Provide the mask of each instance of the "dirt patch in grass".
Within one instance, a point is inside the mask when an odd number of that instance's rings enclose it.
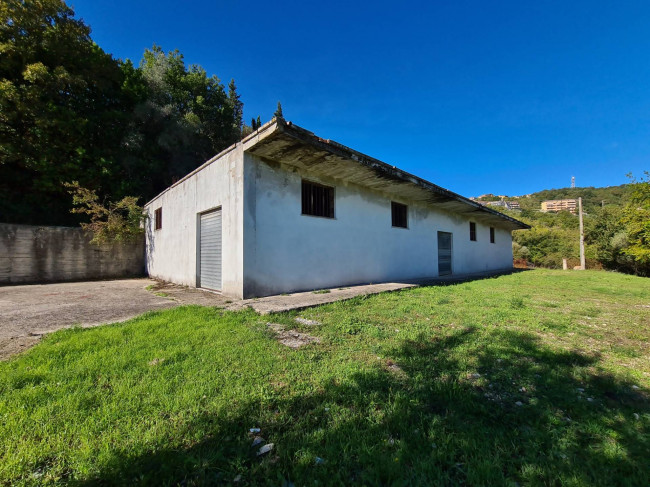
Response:
[[[272,330],[275,335],[278,342],[290,348],[297,349],[303,346],[313,343],[320,343],[320,338],[296,331],[297,330],[285,330],[284,325],[273,323],[268,323],[267,325],[270,330]]]
[[[42,335],[35,335],[31,336],[26,336],[10,337],[4,340],[0,340],[0,360],[8,359],[11,356],[21,353],[35,345],[40,341]]]
[[[218,307],[228,307],[232,301],[228,298],[219,293],[209,291],[201,289],[193,288],[162,281],[157,281],[146,289],[151,292],[156,296],[165,298],[175,302],[181,305],[196,305]]]

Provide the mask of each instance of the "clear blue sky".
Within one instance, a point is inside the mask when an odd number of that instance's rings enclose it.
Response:
[[[469,197],[488,192],[513,195],[568,186],[573,174],[579,186],[603,186],[627,183],[626,174],[650,169],[650,1],[476,1],[388,2],[320,2],[121,0],[68,0],[78,14],[92,27],[94,40],[113,56],[139,62],[144,49],[156,43],[166,50],[180,49],[188,64],[197,63],[226,83],[234,77],[244,102],[246,121],[259,114],[264,122],[271,118],[279,99],[282,103],[285,119]]]

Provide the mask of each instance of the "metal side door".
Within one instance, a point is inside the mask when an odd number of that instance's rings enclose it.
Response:
[[[438,266],[439,276],[452,275],[452,234],[448,232],[443,232],[437,231],[438,241]]]

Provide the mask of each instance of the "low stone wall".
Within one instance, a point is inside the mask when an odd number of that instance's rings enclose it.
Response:
[[[0,223],[0,285],[66,281],[139,276],[144,275],[144,236],[133,243],[115,243],[98,246],[89,243],[90,238],[79,227],[59,227],[6,224]]]

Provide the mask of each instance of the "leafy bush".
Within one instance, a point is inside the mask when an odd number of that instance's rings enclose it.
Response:
[[[138,197],[127,196],[115,203],[111,202],[105,204],[99,203],[99,198],[95,191],[82,187],[76,181],[65,185],[73,196],[74,207],[70,212],[90,215],[90,223],[81,223],[82,228],[92,237],[91,242],[97,245],[110,242],[132,241],[144,233],[144,223],[146,216],[142,208],[137,203]]]

